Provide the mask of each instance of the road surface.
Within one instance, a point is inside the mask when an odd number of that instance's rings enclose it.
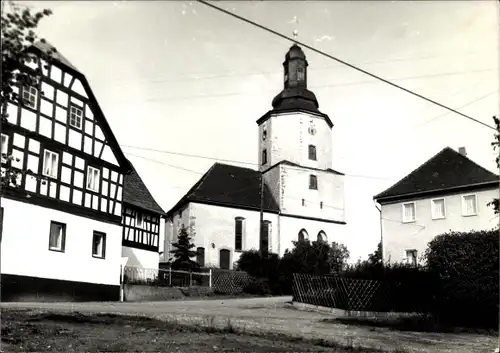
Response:
[[[110,313],[140,315],[166,320],[174,320],[182,325],[192,323],[224,327],[230,319],[232,326],[251,332],[268,332],[279,333],[311,339],[323,339],[349,345],[388,349],[405,348],[408,352],[479,353],[492,353],[497,346],[496,337],[474,334],[453,334],[391,331],[387,329],[348,325],[338,323],[324,322],[325,319],[332,318],[331,314],[295,310],[289,303],[292,297],[273,297],[269,298],[235,299],[200,300],[157,302],[142,302],[138,303],[126,302],[48,303],[1,303],[0,308],[20,308],[43,309],[62,311],[76,311],[84,313]]]

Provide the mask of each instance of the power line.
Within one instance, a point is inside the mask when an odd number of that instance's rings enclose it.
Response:
[[[121,147],[130,148],[140,150],[155,152],[165,154],[177,155],[181,156],[211,160],[216,161],[221,161],[229,163],[248,164],[246,165],[258,166],[258,163],[255,163],[242,161],[227,159],[222,159],[205,156],[198,155],[194,154],[189,154],[177,152],[172,151],[149,148],[137,146],[127,145],[121,145]],[[384,180],[392,180],[389,178],[371,176],[352,174],[343,174],[346,176],[351,177],[371,179]],[[163,162],[157,161],[133,154],[127,153],[127,154],[155,162],[159,163],[164,164]],[[180,168],[187,171],[193,171],[188,169],[168,164],[166,165],[176,168]],[[201,173],[195,172],[199,174]]]
[[[146,99],[146,101],[159,101],[184,100],[198,99],[244,95],[256,93],[276,91],[273,89],[267,89],[265,90],[242,92],[234,92],[220,93],[197,95],[191,95],[178,97],[150,98]],[[439,77],[475,73],[481,73],[493,71],[498,71],[498,69],[478,69],[476,70],[454,71],[435,74],[422,75],[391,78],[392,81],[399,81],[423,79],[430,79]],[[357,81],[333,84],[313,85],[310,86],[311,89],[332,88],[337,87],[343,87],[378,83],[377,81],[369,80],[362,81]]]
[[[205,5],[247,23],[287,40],[300,45],[312,51],[336,61],[355,70],[365,74],[369,76],[406,92],[441,107],[482,125],[496,131],[495,128],[481,121],[471,117],[458,111],[429,98],[398,85],[388,80],[360,68],[319,50],[297,40],[287,36],[255,22],[214,5],[204,0],[196,0]]]

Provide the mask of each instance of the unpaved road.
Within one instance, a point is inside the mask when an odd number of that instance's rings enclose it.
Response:
[[[264,298],[213,300],[124,303],[112,302],[72,303],[1,303],[0,308],[19,308],[46,309],[60,311],[76,311],[84,313],[115,313],[139,315],[165,320],[174,320],[180,323],[198,323],[224,327],[229,319],[233,326],[253,332],[271,332],[303,337],[307,339],[323,339],[343,344],[376,348],[391,349],[403,348],[410,352],[477,353],[492,353],[499,343],[493,336],[474,334],[431,333],[394,331],[383,328],[376,328],[321,322],[325,319],[332,318],[331,314],[294,310],[287,302],[291,301],[291,297]]]

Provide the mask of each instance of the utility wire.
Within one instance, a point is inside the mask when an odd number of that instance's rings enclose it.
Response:
[[[126,145],[121,145],[121,147],[129,148],[148,151],[161,153],[165,154],[178,155],[188,157],[204,159],[216,161],[221,161],[231,163],[245,164],[254,166],[258,166],[258,163],[247,162],[235,160],[227,159],[222,159],[204,156],[193,154],[189,154],[177,152],[142,147],[138,146]],[[371,179],[384,180],[390,180],[390,178],[377,177],[373,176],[362,175],[350,174],[344,174],[345,176],[352,177]],[[163,164],[165,163],[158,161],[150,159],[146,157],[135,155],[130,153],[126,153],[130,155],[141,158],[155,162]],[[176,168],[180,168],[187,171],[191,171],[200,174],[205,174],[187,169],[168,164],[166,165]]]
[[[471,117],[445,105],[405,88],[390,81],[346,62],[333,56],[290,37],[287,36],[255,22],[214,5],[204,0],[196,0],[205,5],[247,23],[287,40],[300,45],[316,53],[329,58],[362,73],[406,92],[417,97],[425,100],[440,107],[455,113],[470,120],[496,131],[495,128],[481,121]]]

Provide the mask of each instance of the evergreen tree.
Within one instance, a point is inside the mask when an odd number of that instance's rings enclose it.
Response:
[[[500,120],[494,116],[493,118],[497,132],[494,136],[494,140],[491,144],[493,148],[494,151],[498,153],[500,152]],[[496,215],[500,212],[500,207],[499,198],[494,198],[489,204],[488,202],[488,206],[492,206]],[[496,157],[496,163],[500,171],[500,157],[498,154]]]
[[[191,236],[186,228],[184,226],[180,229],[177,242],[172,244],[175,249],[170,251],[173,253],[174,260],[172,264],[172,268],[174,269],[191,271],[195,269],[199,269],[199,264],[191,259],[197,255],[197,251],[194,251],[195,246],[192,242]]]

